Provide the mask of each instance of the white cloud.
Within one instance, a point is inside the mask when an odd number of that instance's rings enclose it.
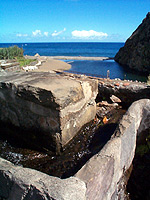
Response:
[[[32,31],[33,36],[40,36],[41,34],[41,30],[34,30],[36,31]]]
[[[18,37],[27,37],[29,35],[27,34],[21,34],[19,33],[15,35]]]
[[[100,39],[104,37],[106,37],[109,35],[107,33],[99,32],[93,30],[85,31],[87,30],[78,31],[80,30],[76,30],[72,31],[72,34],[73,38],[84,39],[94,39],[95,38]]]
[[[44,32],[44,35],[47,36],[48,36],[48,32]]]
[[[57,36],[64,32],[65,30],[66,32],[66,28],[62,29],[64,30],[59,31],[59,32],[55,30],[52,34],[53,38],[55,36]]]

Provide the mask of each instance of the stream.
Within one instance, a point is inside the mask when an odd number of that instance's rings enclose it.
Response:
[[[64,147],[63,152],[59,155],[57,155],[52,152],[42,152],[36,151],[32,149],[26,148],[20,143],[20,144],[13,139],[5,137],[5,133],[0,134],[0,157],[10,161],[15,164],[21,166],[31,168],[46,173],[46,174],[62,178],[67,178],[74,175],[92,156],[98,153],[112,136],[119,122],[126,111],[120,107],[115,108],[103,106],[99,108],[101,112],[101,116],[99,116],[94,120],[84,126],[78,133],[69,143],[68,145]],[[150,156],[150,130],[147,130],[147,132],[141,135],[145,135],[145,137],[137,143],[136,153],[133,162],[133,167],[131,175],[128,182],[126,191],[129,196],[129,200],[137,200],[142,199],[148,200],[150,196],[149,183]],[[107,117],[108,121],[107,123],[104,123],[104,117]],[[0,122],[0,130],[3,130],[2,125]],[[8,131],[10,129],[5,129]],[[12,130],[9,131],[12,132]]]
[[[14,164],[35,169],[50,175],[62,178],[66,178],[74,175],[92,156],[99,152],[111,137],[115,130],[120,120],[125,112],[121,107],[115,108],[104,108],[105,112],[102,114],[106,115],[109,120],[105,125],[102,119],[98,118],[89,123],[85,125],[73,139],[65,146],[61,155],[56,155],[52,152],[41,152],[29,149],[24,147],[10,138],[6,138],[4,133],[0,135],[0,155],[1,157],[10,161]],[[0,130],[4,130],[1,128],[2,124],[0,126]]]

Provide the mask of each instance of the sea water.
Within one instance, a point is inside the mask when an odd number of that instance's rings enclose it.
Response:
[[[42,56],[75,56],[96,57],[107,57],[112,58],[111,60],[99,61],[90,61],[84,60],[80,61],[74,60],[70,63],[72,67],[69,71],[74,71],[74,73],[92,74],[90,75],[95,76],[106,77],[107,75],[107,70],[111,71],[110,72],[110,78],[116,78],[134,80],[142,81],[146,81],[148,77],[137,75],[135,74],[125,70],[124,68],[113,60],[113,58],[120,48],[124,46],[124,43],[117,43],[87,42],[76,42],[72,43],[68,42],[69,43],[0,43],[0,48],[3,47],[7,47],[11,46],[16,45],[23,48],[24,50],[24,55],[34,55],[37,53]]]
[[[131,80],[136,81],[134,80],[145,82],[147,81],[147,77],[143,75],[136,74],[132,72],[126,70],[120,65],[112,59],[111,60],[95,61],[88,61],[83,60],[79,61],[80,60],[75,60],[70,63],[72,67],[71,68],[69,71],[74,73],[78,73],[88,75],[97,77],[106,78],[107,76],[107,72],[109,69],[109,77],[112,79],[118,78],[122,80]]]
[[[16,45],[23,48],[24,50],[24,55],[34,55],[37,53],[42,56],[80,56],[99,57],[114,57],[116,53],[124,44],[125,43],[95,43],[93,42],[89,43],[85,42],[81,42],[77,43],[78,42],[71,43],[67,42],[69,43],[0,43],[0,47],[7,47],[11,46]]]

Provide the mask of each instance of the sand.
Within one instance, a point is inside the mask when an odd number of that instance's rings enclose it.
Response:
[[[62,70],[60,71],[68,70],[72,67],[71,66],[68,61],[68,63],[61,60],[103,60],[110,59],[107,57],[85,57],[79,56],[75,57],[71,56],[24,56],[27,58],[35,59],[35,58],[40,62],[43,64],[39,65],[37,70],[34,71],[45,72],[49,72],[47,71],[51,72],[57,70]]]
[[[71,67],[71,65],[65,62],[58,60],[51,59],[47,59],[45,62],[44,61],[40,67],[39,65],[39,69],[35,71],[41,71],[45,72],[49,71],[62,70],[69,70]]]
[[[38,69],[37,69],[33,71],[42,72],[51,72],[57,70],[59,71],[68,70],[71,68],[71,65],[67,63],[60,60],[57,60],[52,58],[48,56],[25,56],[25,58],[32,59],[37,59],[39,64],[40,61],[41,65],[38,65]]]

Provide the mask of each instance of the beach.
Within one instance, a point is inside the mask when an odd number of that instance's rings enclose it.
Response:
[[[109,59],[109,57],[98,57],[74,56],[41,56],[38,54],[34,55],[36,56],[25,56],[26,58],[37,59],[42,64],[38,65],[38,69],[37,69],[33,71],[42,72],[52,72],[50,73],[57,71],[69,71],[73,73],[77,73],[95,76],[102,77],[104,78],[107,77],[107,71],[109,70],[111,79],[119,78],[122,80],[126,79],[129,80],[136,80],[140,81],[145,82],[148,80],[145,76],[133,74],[132,72],[123,71],[125,70],[117,63],[112,59]]]
[[[69,70],[71,67],[71,65],[67,63],[60,60],[50,59],[52,58],[47,58],[47,60],[43,62],[37,71],[41,71],[45,72],[48,71],[63,70]]]
[[[25,58],[30,59],[37,59],[39,63],[40,62],[41,63],[35,71],[42,72],[46,72],[58,70],[69,70],[71,67],[71,65],[67,63],[60,60],[57,60],[52,58],[48,56],[25,56]]]
[[[100,60],[98,61],[106,60],[109,58],[107,57],[91,57],[75,56],[77,57],[73,56],[38,56],[34,55],[36,56],[24,56],[27,58],[33,59],[37,59],[37,60],[42,63],[41,64],[36,71],[40,71],[41,73],[41,71],[45,72],[59,70],[67,70],[71,69],[71,64],[70,66],[69,61],[68,62],[68,63],[61,60],[95,60],[95,61]]]

